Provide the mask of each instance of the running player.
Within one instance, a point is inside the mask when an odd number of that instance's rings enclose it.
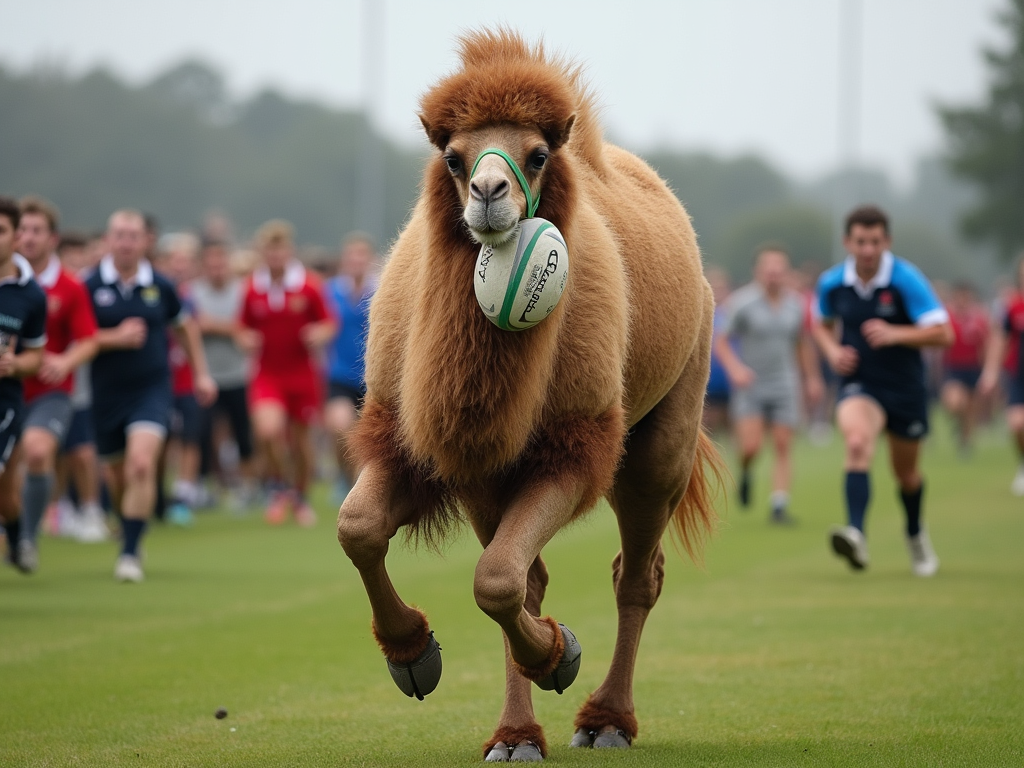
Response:
[[[948,315],[926,278],[916,267],[892,254],[888,216],[878,207],[864,206],[851,212],[845,222],[844,246],[848,254],[844,262],[826,271],[819,280],[813,336],[830,365],[841,376],[836,417],[845,445],[845,495],[848,525],[831,529],[831,548],[857,571],[868,567],[869,557],[863,526],[870,499],[869,471],[878,436],[887,431],[892,466],[906,515],[906,537],[914,575],[925,577],[935,575],[940,564],[921,521],[924,482],[919,467],[921,442],[929,430],[922,346],[948,346],[954,338]],[[836,338],[835,321],[841,322],[841,338]]]
[[[368,330],[370,301],[376,288],[376,280],[371,271],[376,259],[373,241],[366,234],[354,233],[345,238],[337,276],[326,284],[327,300],[339,321],[339,329],[328,349],[328,401],[325,407],[325,424],[334,439],[335,454],[339,472],[335,499],[340,505],[355,481],[357,473],[348,455],[347,436],[356,422],[365,392],[364,372],[365,368],[365,347]]]
[[[973,286],[965,281],[953,286],[947,307],[955,337],[954,343],[943,352],[943,382],[940,392],[941,402],[955,422],[958,447],[962,456],[967,456],[971,449],[971,440],[982,399],[977,389],[984,361],[989,329],[989,315],[979,303]]]
[[[822,396],[823,386],[815,355],[809,353],[804,330],[805,307],[801,296],[787,287],[790,266],[787,253],[779,247],[767,246],[758,251],[754,269],[754,281],[731,295],[725,305],[727,321],[723,332],[715,341],[715,350],[728,375],[731,387],[731,413],[741,464],[738,492],[740,505],[749,506],[751,494],[751,467],[762,446],[766,426],[770,425],[775,460],[770,501],[770,523],[786,525],[794,522],[788,511],[791,474],[790,448],[794,431],[801,418],[801,379],[805,385],[809,401],[815,402]],[[738,350],[734,351],[731,341],[737,342]]]
[[[984,367],[978,386],[980,395],[987,397],[994,393],[999,384],[1000,370],[1004,360],[1009,359],[1011,366],[1007,380],[1007,421],[1018,455],[1018,469],[1011,483],[1011,493],[1016,496],[1024,496],[1024,353],[1024,280],[1024,255],[1017,264],[1017,290],[1008,300],[993,325]]]
[[[48,308],[46,332],[47,340],[40,372],[24,381],[25,413],[21,447],[26,469],[22,500],[22,521],[20,549],[20,561],[24,569],[35,570],[38,564],[37,536],[40,523],[50,501],[54,483],[57,454],[68,435],[73,415],[71,399],[75,371],[97,353],[96,324],[88,295],[82,284],[63,268],[55,252],[58,242],[58,214],[53,206],[41,198],[29,197],[21,201],[21,218],[18,230],[18,249],[33,269],[36,281],[46,293]],[[102,512],[90,508],[87,526],[103,525]]]
[[[316,516],[307,498],[314,467],[314,453],[309,427],[317,418],[322,402],[320,377],[313,358],[335,335],[337,324],[329,315],[324,302],[320,283],[295,257],[292,226],[285,221],[274,220],[263,224],[255,237],[262,261],[247,283],[241,308],[239,346],[256,357],[254,375],[249,388],[254,433],[264,457],[272,486],[266,514],[266,521],[275,525],[285,522],[290,507],[297,523],[307,527],[315,524]],[[290,454],[292,475],[288,483],[289,436],[293,445]]]
[[[100,352],[92,364],[93,412],[98,451],[106,467],[113,505],[122,517],[122,551],[115,567],[115,579],[125,582],[139,582],[144,578],[138,547],[153,509],[156,491],[156,463],[166,437],[171,399],[167,328],[174,328],[195,372],[194,390],[201,402],[209,403],[216,397],[216,386],[207,372],[198,331],[193,320],[185,314],[172,283],[155,272],[144,255],[147,247],[146,230],[142,215],[132,210],[119,210],[110,217],[107,235],[110,252],[86,281],[98,322]]]
[[[47,307],[46,296],[33,278],[33,270],[26,260],[15,252],[16,233],[20,220],[20,208],[11,198],[0,197],[0,519],[3,523],[8,546],[5,559],[23,572],[31,571],[20,562],[20,518],[21,496],[19,464],[21,449],[17,444],[21,433],[23,410],[22,379],[35,374],[43,361]]]

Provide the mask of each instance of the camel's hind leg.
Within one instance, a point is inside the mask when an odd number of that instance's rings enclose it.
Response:
[[[706,348],[696,353],[671,391],[630,433],[625,457],[609,500],[617,515],[622,547],[613,564],[613,577],[618,613],[618,634],[608,676],[577,713],[572,746],[628,747],[638,732],[632,693],[635,661],[644,623],[660,594],[664,577],[663,535],[679,505],[692,501],[687,489],[692,474],[696,483],[704,480],[702,472],[693,472],[695,462],[702,460],[698,447],[702,403],[708,368]]]

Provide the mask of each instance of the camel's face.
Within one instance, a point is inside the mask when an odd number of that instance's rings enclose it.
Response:
[[[443,158],[453,178],[463,205],[463,217],[473,238],[481,244],[496,245],[506,242],[514,236],[519,221],[527,215],[527,199],[513,170],[500,155],[486,154],[477,165],[477,160],[484,150],[495,148],[507,153],[519,166],[535,199],[540,195],[544,168],[550,154],[548,145],[540,131],[532,128],[512,126],[500,126],[452,136],[444,152]]]

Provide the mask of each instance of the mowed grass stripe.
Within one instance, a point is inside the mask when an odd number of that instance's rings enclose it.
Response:
[[[566,749],[575,709],[600,682],[610,659],[615,627],[610,564],[618,545],[613,515],[605,506],[557,537],[544,552],[552,576],[545,609],[574,629],[585,648],[580,678],[564,696],[535,692],[537,716],[546,727],[553,763],[571,765],[1023,765],[1024,754],[1024,565],[1020,556],[1024,503],[1006,493],[1014,462],[1000,435],[987,436],[972,462],[959,462],[942,436],[926,451],[928,521],[943,567],[934,581],[910,577],[896,493],[878,456],[869,529],[873,565],[866,574],[852,574],[827,551],[825,531],[840,518],[840,448],[799,445],[793,511],[801,525],[784,531],[766,525],[767,461],[758,468],[754,510],[728,509],[701,571],[668,549],[666,587],[644,633],[635,680],[641,736],[628,755]],[[472,576],[480,547],[465,534],[441,557],[393,545],[388,564],[402,597],[426,610],[444,650],[445,672],[438,690],[421,705],[396,690],[369,633],[369,611],[361,583],[334,539],[332,515],[321,502],[322,522],[312,530],[266,528],[258,518],[204,515],[194,530],[156,529],[147,542],[147,581],[139,587],[112,583],[114,547],[45,540],[42,571],[31,579],[4,570],[0,582],[0,765],[475,765],[500,711],[503,681],[500,633],[472,602]],[[214,720],[216,707],[227,706],[229,718]]]

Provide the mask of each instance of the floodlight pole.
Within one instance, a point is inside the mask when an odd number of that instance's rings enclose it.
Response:
[[[385,176],[386,172],[382,142],[378,132],[377,117],[384,90],[384,54],[386,14],[385,0],[362,0],[362,100],[363,124],[362,149],[359,168],[360,183],[357,192],[357,226],[372,235],[383,246],[384,240]]]
[[[862,0],[840,0],[839,15],[837,114],[837,128],[838,172],[834,195],[834,214],[837,234],[841,233],[843,219],[849,208],[860,202],[856,174],[860,165],[860,152],[862,111],[863,25],[863,11]],[[841,260],[846,256],[838,236],[834,241],[834,261]]]

